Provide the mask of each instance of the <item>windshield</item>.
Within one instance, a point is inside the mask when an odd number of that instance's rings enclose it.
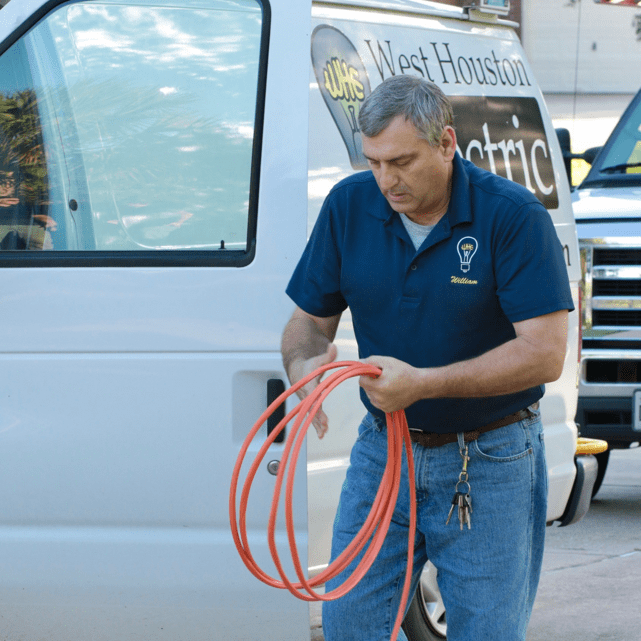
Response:
[[[599,173],[613,176],[629,174],[641,174],[641,92],[635,99],[636,104],[626,112],[599,158],[595,168]]]

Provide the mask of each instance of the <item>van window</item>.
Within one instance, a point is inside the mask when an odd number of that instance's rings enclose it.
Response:
[[[246,264],[251,258],[254,243],[258,149],[263,60],[263,9],[257,0],[104,0],[64,5],[52,12],[0,56],[0,261],[39,264]],[[52,261],[43,262],[42,254],[49,252]]]

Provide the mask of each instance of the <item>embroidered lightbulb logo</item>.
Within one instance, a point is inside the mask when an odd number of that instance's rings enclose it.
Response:
[[[470,271],[470,264],[472,259],[478,248],[478,243],[476,239],[472,237],[464,237],[458,242],[457,249],[460,258],[461,266],[461,271],[466,272]]]

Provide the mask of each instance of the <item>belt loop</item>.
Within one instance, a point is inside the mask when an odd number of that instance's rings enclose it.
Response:
[[[465,439],[465,433],[463,432],[457,432],[457,437],[459,448],[460,451],[464,451],[466,446]]]

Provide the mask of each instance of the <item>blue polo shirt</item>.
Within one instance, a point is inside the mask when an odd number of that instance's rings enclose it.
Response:
[[[306,248],[286,291],[301,309],[320,318],[336,315],[350,307],[360,358],[376,355],[391,356],[417,367],[435,367],[471,359],[515,337],[513,323],[561,310],[574,310],[563,252],[549,213],[526,188],[474,166],[456,154],[454,161],[452,192],[448,210],[417,251],[397,213],[389,206],[370,171],[353,175],[339,182],[328,194]],[[425,399],[405,409],[410,428],[443,433],[471,430],[525,408],[542,397],[545,386],[537,386],[518,393],[487,398]],[[369,411],[382,418],[385,414],[373,406],[361,388],[361,399]]]

